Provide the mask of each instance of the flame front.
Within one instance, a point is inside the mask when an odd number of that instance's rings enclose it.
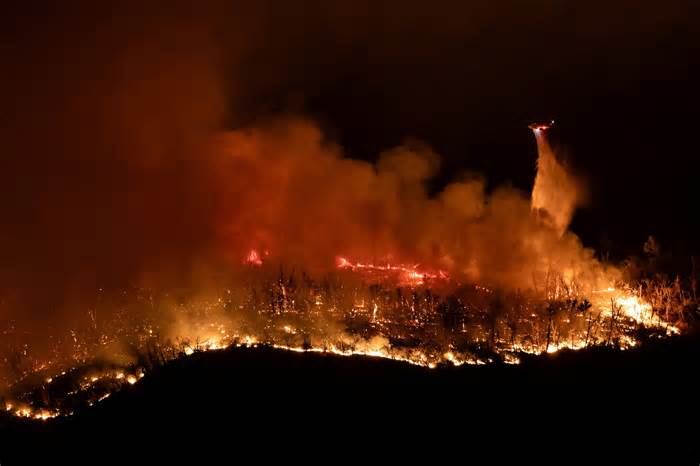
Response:
[[[412,266],[388,263],[380,265],[370,263],[352,262],[344,257],[339,256],[335,259],[338,269],[348,269],[363,274],[366,280],[379,282],[380,283],[385,282],[392,276],[394,276],[399,286],[414,287],[426,285],[426,281],[441,280],[449,280],[449,275],[446,271],[440,270],[435,273],[420,270],[417,264]]]
[[[521,354],[553,353],[565,349],[578,350],[592,345],[613,344],[623,350],[637,345],[636,332],[640,327],[658,330],[660,335],[676,335],[680,330],[655,312],[650,304],[631,291],[612,287],[594,292],[590,304],[571,295],[555,299],[521,295],[501,296],[486,286],[467,286],[453,293],[460,298],[445,301],[438,298],[423,285],[426,279],[450,280],[437,274],[423,272],[413,266],[359,264],[344,258],[338,258],[338,269],[365,277],[368,272],[372,283],[376,273],[416,274],[406,297],[371,285],[347,293],[338,290],[328,291],[293,284],[283,279],[270,284],[273,294],[265,307],[250,301],[244,304],[226,293],[227,298],[191,302],[189,306],[177,309],[183,322],[175,339],[167,337],[168,329],[154,325],[145,325],[131,335],[133,341],[149,348],[157,348],[161,358],[169,359],[232,348],[254,348],[261,345],[287,351],[384,358],[432,369],[444,364],[455,366],[494,363],[519,364]],[[41,421],[72,414],[77,401],[90,406],[108,399],[113,391],[136,384],[147,375],[149,368],[131,365],[104,370],[90,369],[79,376],[79,366],[56,372],[39,371],[43,387],[37,393],[51,393],[58,402],[52,405],[37,405],[31,391],[17,394],[16,399],[5,402],[5,411],[19,417]],[[223,319],[228,309],[237,308],[243,310],[244,306],[257,307],[258,311],[244,319]],[[250,264],[255,270],[264,271],[265,265]],[[493,315],[498,306],[504,307],[494,320]],[[27,386],[19,380],[16,387]]]

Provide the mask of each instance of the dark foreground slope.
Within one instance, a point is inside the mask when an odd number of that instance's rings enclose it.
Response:
[[[154,371],[137,384],[74,416],[42,423],[0,418],[0,464],[31,464],[45,457],[79,463],[100,464],[88,451],[97,447],[101,454],[141,456],[144,449],[159,459],[178,457],[182,452],[229,457],[249,453],[261,460],[297,455],[314,456],[332,445],[339,456],[381,451],[410,456],[416,450],[436,456],[483,449],[493,455],[533,453],[540,459],[607,458],[610,450],[623,457],[694,458],[698,452],[698,407],[700,392],[695,381],[700,353],[697,336],[650,343],[636,350],[621,352],[603,348],[528,358],[519,366],[481,366],[443,367],[432,370],[377,358],[294,353],[270,348],[240,348],[198,354],[172,362]],[[495,442],[496,450],[485,447]]]

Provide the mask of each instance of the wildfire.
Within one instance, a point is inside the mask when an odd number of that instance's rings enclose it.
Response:
[[[651,305],[629,290],[621,290],[611,287],[606,289],[594,291],[593,301],[604,310],[607,315],[616,318],[620,314],[640,325],[653,328],[663,328],[670,335],[680,333],[680,329],[668,322],[665,322],[659,314],[655,313]]]
[[[399,352],[393,352],[388,348],[377,348],[355,349],[353,350],[340,348],[333,345],[326,348],[306,348],[273,344],[273,348],[289,351],[307,353],[324,353],[345,356],[360,356],[381,358],[399,361],[418,366],[434,369],[440,361],[433,361],[423,353],[419,351],[413,352],[409,355],[403,355]],[[455,359],[449,361],[456,365],[460,365],[466,362]]]
[[[520,327],[534,326],[519,340],[506,330],[512,324],[494,322],[504,327],[498,332],[502,336],[486,344],[488,332],[474,333],[478,328],[452,324],[451,336],[442,350],[432,331],[437,315],[428,304],[421,312],[414,303],[396,310],[397,302],[385,307],[376,299],[355,304],[345,317],[362,316],[377,335],[365,338],[335,330],[315,336],[308,334],[315,324],[301,320],[299,313],[290,306],[283,312],[262,313],[259,318],[266,323],[264,334],[241,333],[235,325],[213,322],[197,327],[207,332],[208,336],[192,336],[181,343],[179,354],[190,355],[199,352],[222,350],[231,347],[255,348],[260,344],[280,350],[390,359],[430,369],[445,365],[457,366],[489,364],[497,359],[506,364],[520,364],[519,354],[554,353],[563,349],[578,350],[593,345],[614,341],[620,349],[633,348],[637,343],[632,333],[637,326],[663,329],[668,335],[680,332],[678,328],[663,320],[650,304],[630,291],[612,287],[594,292],[592,298],[593,307],[588,311],[572,307],[561,311],[561,317],[546,313],[543,327],[537,325],[538,311],[521,314]],[[87,396],[87,406],[108,399],[112,391],[124,385],[133,385],[146,376],[146,370],[132,367],[89,372],[81,378],[77,390],[68,393],[72,396]],[[30,401],[5,402],[5,412],[27,419],[44,420],[73,413],[48,408],[32,408]],[[351,262],[344,258],[338,258],[338,267],[361,271],[416,272],[423,280],[426,275],[415,268],[396,265],[379,266]],[[474,353],[459,342],[470,341],[489,348],[487,355]],[[493,289],[474,285],[474,292],[483,299],[492,299]],[[391,343],[388,336],[395,340],[421,338],[420,346]],[[334,301],[327,296],[319,298],[316,291],[309,296],[314,309],[319,303]],[[48,384],[72,375],[64,370],[57,375],[42,378]],[[340,311],[330,306],[323,311],[331,316]],[[143,332],[152,336],[155,331],[150,327]],[[436,278],[440,274],[427,274]]]
[[[668,336],[681,331],[655,312],[652,305],[630,290],[611,287],[592,292],[590,307],[582,306],[574,286],[563,282],[550,291],[530,296],[525,304],[519,296],[512,308],[517,313],[501,312],[493,319],[488,313],[491,306],[497,305],[500,294],[490,287],[477,284],[461,288],[460,295],[445,300],[428,290],[436,281],[450,281],[450,275],[444,270],[430,271],[422,269],[419,264],[373,263],[355,262],[342,255],[336,258],[336,269],[357,273],[363,279],[359,289],[323,287],[308,281],[294,281],[281,276],[260,292],[249,295],[248,301],[234,302],[231,291],[203,303],[186,305],[181,309],[198,317],[185,325],[175,337],[177,344],[156,340],[163,331],[155,324],[141,325],[133,336],[135,341],[156,343],[168,359],[234,347],[253,348],[262,345],[280,350],[390,359],[430,369],[445,365],[455,366],[488,364],[497,361],[508,364],[520,364],[520,354],[554,353],[563,349],[578,350],[593,345],[609,344],[624,349],[637,345],[634,332],[640,327],[662,329]],[[64,396],[82,397],[87,407],[106,400],[114,390],[135,384],[147,374],[144,368],[123,367],[102,371],[82,372],[77,387]],[[28,397],[5,403],[5,411],[21,418],[44,420],[73,413],[55,409],[33,408]],[[220,319],[226,313],[250,308],[255,309],[253,320]],[[70,378],[72,372],[64,370],[55,375],[42,377],[43,383],[57,385],[58,378]],[[256,250],[251,250],[243,263],[257,267],[264,263]],[[46,361],[35,364],[37,373],[50,366]],[[408,297],[403,295],[401,288],[409,289]],[[84,356],[76,356],[75,361],[85,361]],[[254,301],[255,296],[263,297],[263,301]],[[73,334],[74,343],[80,342]]]
[[[60,412],[43,409],[38,409],[34,410],[32,407],[25,405],[17,406],[10,402],[6,402],[5,405],[5,411],[12,413],[17,417],[25,418],[28,419],[45,421],[49,419],[55,418],[61,415]]]
[[[378,281],[384,280],[392,275],[396,276],[399,286],[414,287],[423,286],[427,281],[436,280],[449,280],[449,274],[443,270],[433,273],[419,270],[419,265],[389,264],[380,265],[370,263],[352,262],[345,257],[339,256],[336,259],[336,265],[338,269],[348,269],[357,272],[362,272]]]
[[[460,183],[443,192],[441,197],[418,204],[444,209],[436,213],[421,211],[408,217],[438,222],[437,228],[426,228],[439,236],[416,237],[418,245],[433,244],[460,260],[450,261],[449,272],[417,263],[384,259],[367,263],[366,256],[349,257],[334,254],[356,249],[351,242],[346,250],[323,251],[322,262],[335,260],[335,269],[321,278],[309,276],[305,270],[265,267],[270,252],[257,242],[246,242],[246,249],[235,249],[238,264],[262,269],[248,280],[226,282],[225,286],[188,290],[139,290],[121,293],[112,301],[101,294],[99,303],[119,302],[113,322],[89,310],[90,328],[55,336],[55,356],[33,358],[27,346],[17,353],[28,362],[7,382],[13,400],[4,402],[5,412],[27,419],[46,420],[73,412],[60,410],[67,406],[90,406],[108,399],[114,391],[135,385],[154,368],[173,359],[230,348],[255,348],[259,345],[280,350],[389,359],[427,368],[497,363],[518,364],[523,354],[543,354],[603,345],[624,349],[637,346],[641,328],[654,329],[653,335],[679,334],[680,318],[666,312],[663,317],[642,296],[627,289],[612,287],[589,293],[596,283],[577,283],[571,270],[548,270],[546,283],[541,282],[542,263],[555,264],[580,260],[581,252],[576,245],[572,254],[548,255],[548,250],[570,249],[561,243],[579,199],[578,184],[555,155],[545,136],[553,122],[533,124],[539,151],[538,172],[529,207],[521,197],[485,198],[484,186]],[[104,361],[97,358],[112,343],[114,347],[129,348],[122,363],[105,368]],[[505,270],[519,279],[500,289],[491,286],[504,280],[501,273],[488,274],[488,267]],[[361,203],[340,204],[343,212],[368,204],[364,191],[375,184],[360,183]],[[287,217],[287,207],[280,203],[279,222],[309,221],[302,215]],[[316,225],[306,223],[301,238],[313,243]],[[389,166],[405,164],[404,153],[388,154]],[[501,220],[515,212],[514,218],[525,223],[516,228]],[[463,237],[463,229],[476,222],[484,226]],[[391,199],[402,197],[393,182],[387,187]],[[547,233],[534,239],[519,237],[536,231]],[[279,169],[290,181],[303,179]],[[485,283],[460,283],[467,276]],[[332,237],[322,244],[345,244]],[[476,206],[465,212],[465,198]],[[399,223],[400,227],[414,228],[413,222]],[[508,233],[505,238],[496,238],[496,231]],[[591,259],[579,268],[590,269]],[[356,184],[340,183],[343,190]],[[361,173],[374,173],[363,165]],[[298,185],[285,185],[291,193]],[[523,285],[531,277],[539,282]],[[491,218],[484,212],[495,208]],[[394,202],[379,205],[394,208]],[[357,276],[344,281],[350,272]],[[335,210],[338,203],[328,202]]]
[[[652,308],[650,304],[641,302],[639,298],[630,294],[629,296],[616,298],[615,302],[623,309],[625,315],[640,323],[649,323],[654,318]]]

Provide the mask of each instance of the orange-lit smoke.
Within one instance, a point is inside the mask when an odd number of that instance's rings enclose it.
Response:
[[[534,128],[533,132],[536,138],[538,150],[537,172],[531,198],[532,208],[542,221],[550,225],[557,231],[563,234],[568,227],[581,196],[581,187],[577,179],[569,173],[561,162],[556,157],[547,139],[548,128]]]
[[[219,135],[208,153],[223,200],[217,216],[218,245],[238,262],[256,263],[257,251],[270,251],[266,261],[277,261],[315,273],[324,273],[336,267],[336,257],[342,257],[354,264],[414,264],[437,275],[441,271],[463,281],[477,282],[509,289],[537,287],[537,282],[548,274],[557,273],[570,282],[576,280],[591,288],[602,285],[610,272],[593,259],[592,252],[582,247],[576,236],[565,231],[564,218],[571,215],[574,207],[569,198],[549,194],[550,183],[557,185],[564,170],[552,172],[548,161],[539,165],[536,199],[544,193],[557,224],[552,225],[532,216],[528,195],[511,188],[499,188],[487,194],[483,180],[472,178],[450,184],[434,197],[427,194],[426,183],[439,167],[439,156],[426,145],[413,141],[380,154],[376,164],[346,158],[338,145],[325,139],[321,130],[309,119],[285,117],[264,124]],[[544,154],[547,159],[553,157],[549,151]],[[564,206],[553,203],[560,198]]]

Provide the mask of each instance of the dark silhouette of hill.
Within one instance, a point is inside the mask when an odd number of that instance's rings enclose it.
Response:
[[[627,457],[697,458],[698,389],[695,383],[700,346],[695,335],[649,343],[635,350],[624,351],[602,348],[525,358],[519,366],[498,365],[424,368],[385,359],[290,352],[266,347],[233,349],[195,354],[156,369],[137,384],[84,411],[44,423],[1,418],[0,464],[31,464],[44,456],[79,463],[101,464],[86,452],[96,447],[99,455],[122,454],[140,459],[143,453],[161,461],[187,452],[208,456],[253,455],[259,459],[290,458],[295,453],[311,459],[330,446],[342,457],[380,451],[385,454],[410,455],[415,451],[446,457],[463,448],[491,451],[494,455],[533,452],[540,458],[556,459],[552,452],[562,449],[578,459],[614,454]],[[486,446],[492,442],[497,446],[495,451]]]

